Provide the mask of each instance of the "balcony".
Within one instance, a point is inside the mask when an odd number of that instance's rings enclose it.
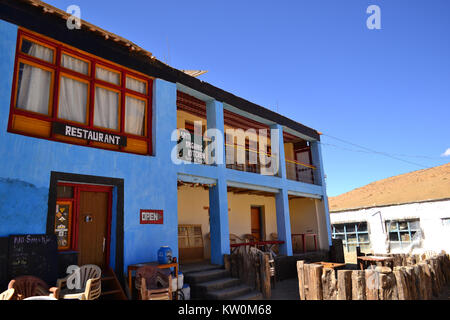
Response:
[[[287,179],[301,182],[310,184],[321,185],[317,172],[317,168],[314,166],[309,164],[301,163],[297,161],[293,160],[286,160],[286,169]]]
[[[241,145],[225,143],[226,155],[226,168],[246,172],[268,175],[277,175],[277,168],[273,168],[271,163],[272,159],[272,155],[270,153],[270,148],[269,146],[267,152],[257,150],[253,147],[254,148],[250,147],[248,143],[245,146]]]

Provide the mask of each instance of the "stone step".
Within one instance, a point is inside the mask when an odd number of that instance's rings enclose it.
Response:
[[[237,297],[232,299],[233,300],[264,300],[262,293],[257,291],[252,291],[248,293]]]
[[[236,298],[240,296],[243,296],[251,292],[252,290],[249,286],[242,284],[240,285],[231,287],[212,291],[206,293],[205,298],[205,299],[210,300],[230,300]]]
[[[191,287],[191,293],[194,297],[199,298],[203,297],[209,292],[216,290],[218,290],[240,285],[241,283],[240,279],[236,278],[226,277],[227,278],[223,278],[215,280],[204,282]]]
[[[217,280],[223,278],[229,277],[230,275],[229,271],[228,271],[224,269],[214,269],[210,270],[197,272],[193,272],[186,274],[184,274],[184,282],[189,284],[191,286],[210,281]]]

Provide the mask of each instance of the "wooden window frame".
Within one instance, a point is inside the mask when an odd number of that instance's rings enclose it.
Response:
[[[153,78],[67,45],[23,28],[19,28],[17,37],[13,84],[11,98],[10,112],[7,132],[66,143],[122,152],[143,155],[153,155],[152,140],[152,90]],[[23,132],[13,128],[13,119],[16,115],[47,122],[52,128],[52,123],[57,122],[67,124],[74,124],[80,128],[124,136],[146,146],[146,152],[127,150],[127,146],[117,146],[78,139],[58,136],[50,128],[50,137],[31,132]],[[16,103],[18,86],[19,64],[24,63],[52,72],[52,77],[49,100],[49,115],[42,114],[17,108]],[[85,124],[58,118],[58,113],[61,77],[63,76],[88,83],[88,100],[86,106],[86,114],[87,120]],[[95,102],[95,86],[103,87],[109,90],[117,91],[119,95],[118,130],[97,127],[93,125]],[[125,100],[127,95],[145,101],[145,127],[143,136],[129,133],[125,131]],[[24,53],[21,50],[23,39],[42,45],[53,50],[53,64]],[[89,66],[88,75],[83,74],[61,66],[62,54],[87,62]],[[96,78],[96,66],[118,73],[120,77],[120,86]],[[126,76],[146,83],[146,94],[126,88]]]

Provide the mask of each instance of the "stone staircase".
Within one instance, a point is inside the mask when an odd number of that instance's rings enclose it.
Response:
[[[262,294],[249,286],[242,283],[241,279],[231,277],[230,272],[217,265],[203,265],[198,268],[191,268],[188,270],[182,271],[184,275],[184,282],[190,285],[191,299],[196,300],[262,300],[263,298]]]

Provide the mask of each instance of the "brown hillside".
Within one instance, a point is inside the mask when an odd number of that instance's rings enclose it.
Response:
[[[428,169],[420,170],[400,175],[377,181],[338,196],[329,198],[330,212],[350,209],[365,208],[377,206],[390,205],[441,199],[450,198],[450,163]]]

